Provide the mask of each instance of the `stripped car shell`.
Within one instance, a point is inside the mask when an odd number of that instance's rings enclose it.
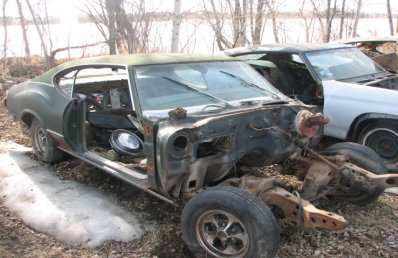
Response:
[[[334,230],[344,229],[346,222],[340,215],[318,209],[309,202],[334,193],[344,196],[350,189],[361,196],[359,190],[379,194],[379,190],[397,185],[397,176],[387,175],[376,176],[370,172],[380,173],[385,171],[368,171],[349,163],[350,158],[336,150],[321,154],[312,151],[311,146],[317,143],[322,135],[323,127],[328,121],[315,106],[307,105],[284,96],[244,62],[223,56],[180,55],[166,54],[148,54],[89,58],[63,64],[35,79],[15,86],[9,92],[6,101],[6,107],[14,117],[31,128],[32,144],[39,159],[49,162],[61,161],[63,151],[81,159],[173,205],[186,204],[182,216],[182,231],[184,240],[192,251],[223,257],[256,257],[263,255],[271,257],[276,255],[279,237],[279,230],[274,216],[267,205],[277,206],[284,211],[286,217],[307,227]],[[302,190],[294,195],[276,185],[274,177],[241,175],[237,166],[267,166],[279,163],[282,174],[292,174],[304,181]]]
[[[398,171],[398,111],[397,107],[398,89],[398,75],[385,69],[354,47],[341,44],[299,44],[267,44],[256,46],[236,48],[224,51],[226,55],[234,56],[249,63],[263,76],[282,92],[287,95],[300,100],[308,104],[318,105],[330,122],[324,126],[324,135],[341,140],[346,140],[360,143],[376,151],[384,160],[390,171]]]

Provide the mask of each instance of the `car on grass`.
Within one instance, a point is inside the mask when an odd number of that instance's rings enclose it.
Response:
[[[30,128],[33,147],[39,159],[48,162],[61,161],[65,152],[83,160],[173,205],[185,205],[181,219],[182,236],[192,252],[220,257],[274,257],[278,251],[279,228],[270,207],[279,207],[290,220],[299,222],[304,227],[337,230],[345,228],[346,222],[344,218],[336,214],[315,208],[310,202],[325,196],[365,204],[375,200],[385,188],[398,185],[396,176],[386,174],[386,168],[378,155],[366,147],[349,143],[331,146],[323,154],[314,151],[309,147],[320,139],[323,125],[329,121],[311,105],[306,105],[282,94],[246,63],[229,57],[173,54],[138,54],[134,55],[95,57],[77,60],[60,65],[32,80],[13,86],[8,93],[5,104],[11,114]],[[280,164],[282,173],[295,175],[304,182],[300,194],[294,195],[276,185],[274,177],[241,172],[239,165],[255,167]]]
[[[398,160],[398,75],[390,72],[374,62],[355,47],[344,45],[318,44],[271,44],[254,47],[246,47],[228,50],[224,53],[230,56],[234,56],[246,61],[283,93],[308,104],[314,104],[321,107],[325,116],[331,120],[324,128],[324,135],[333,137],[342,140],[354,141],[369,147],[378,153],[390,167],[397,167]]]

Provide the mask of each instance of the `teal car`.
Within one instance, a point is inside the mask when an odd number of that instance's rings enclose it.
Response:
[[[40,160],[47,162],[59,162],[66,152],[91,164],[166,202],[176,205],[185,205],[181,221],[183,238],[194,253],[204,253],[218,257],[271,257],[276,255],[279,241],[279,227],[269,206],[278,206],[293,222],[300,216],[304,227],[321,228],[333,230],[342,229],[346,226],[345,219],[336,214],[317,209],[309,202],[327,195],[354,202],[367,203],[377,198],[385,188],[398,185],[392,175],[378,175],[386,172],[384,164],[375,153],[363,146],[351,145],[339,145],[320,155],[309,148],[321,138],[323,125],[329,121],[314,107],[286,97],[246,63],[226,56],[167,54],[138,54],[134,55],[96,57],[77,60],[60,65],[36,78],[12,87],[4,103],[11,114],[30,128],[34,150]],[[239,166],[264,166],[279,164],[284,174],[292,174],[304,181],[300,198],[277,186],[273,177],[243,174]],[[363,157],[365,152],[371,159],[355,161],[362,169],[349,162]],[[372,182],[372,188],[367,187],[366,182]]]

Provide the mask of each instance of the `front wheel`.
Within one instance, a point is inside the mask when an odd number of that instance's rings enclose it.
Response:
[[[54,142],[48,134],[46,130],[40,123],[37,119],[33,119],[30,130],[31,130],[31,135],[33,148],[39,160],[47,162],[54,163],[61,161],[63,158],[63,152],[55,146]]]
[[[368,147],[356,143],[346,142],[334,144],[325,149],[326,152],[337,153],[346,155],[353,164],[375,174],[383,174],[387,173],[387,169],[383,161],[377,153]],[[357,204],[366,205],[374,201],[382,194],[384,190],[365,191],[356,186],[356,182],[362,182],[362,177],[354,172],[356,171],[348,171],[341,179],[339,183],[339,190],[334,195],[328,196],[330,197],[351,202]]]
[[[190,250],[197,254],[206,254],[217,257],[275,257],[278,248],[279,238],[279,228],[275,218],[270,209],[263,202],[253,195],[238,188],[228,187],[215,187],[204,191],[198,194],[191,199],[184,208],[181,220],[181,225],[183,237]]]

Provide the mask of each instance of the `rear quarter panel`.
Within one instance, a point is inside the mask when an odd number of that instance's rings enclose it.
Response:
[[[335,137],[341,139],[346,139],[351,126],[354,120],[361,115],[369,113],[385,114],[398,116],[398,91],[374,87],[341,82],[331,80],[329,81],[323,81],[324,95],[324,114],[330,118],[330,122],[325,126],[324,131],[325,135]]]
[[[14,86],[10,90],[7,97],[6,107],[15,118],[22,121],[24,117],[32,115],[46,128],[63,135],[62,124],[63,113],[66,106],[70,101],[70,99],[64,95],[53,86],[49,84],[28,81]]]

